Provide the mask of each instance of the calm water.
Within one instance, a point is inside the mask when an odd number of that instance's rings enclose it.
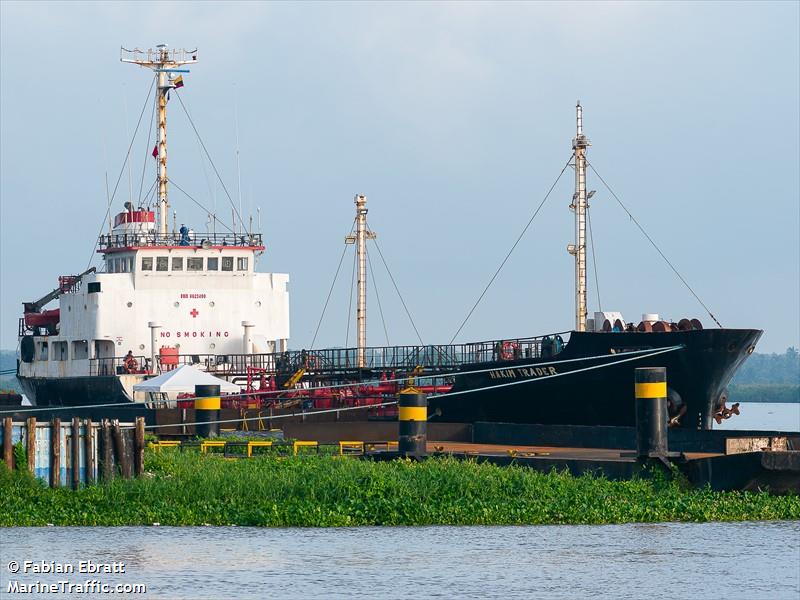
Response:
[[[714,429],[736,430],[753,429],[791,431],[800,431],[800,403],[759,403],[741,403],[740,408],[741,414],[723,421],[720,425],[714,424]]]
[[[4,593],[8,589],[8,561],[32,560],[126,562],[126,574],[91,576],[109,583],[146,583],[148,593],[131,597],[152,598],[582,598],[592,597],[666,599],[798,599],[800,592],[800,521],[726,524],[677,524],[598,526],[363,528],[343,529],[172,528],[16,528],[0,530],[0,584]],[[83,581],[84,575],[17,575],[19,582],[72,580]],[[22,595],[0,593],[5,599]]]

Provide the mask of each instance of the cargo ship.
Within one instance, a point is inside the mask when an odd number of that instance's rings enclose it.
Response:
[[[161,45],[149,50],[121,50],[121,61],[153,70],[157,142],[151,153],[155,166],[152,200],[127,201],[96,245],[102,263],[77,275],[61,276],[55,288],[37,300],[25,303],[19,326],[18,378],[27,397],[38,406],[111,406],[152,407],[153,399],[135,391],[136,384],[186,364],[238,385],[241,392],[224,397],[223,406],[260,411],[363,409],[366,418],[395,418],[392,402],[399,390],[409,385],[429,395],[429,418],[447,422],[489,421],[515,423],[602,425],[633,425],[633,370],[644,365],[668,367],[670,426],[707,429],[731,412],[725,405],[725,387],[763,334],[757,329],[704,328],[696,318],[667,321],[648,313],[639,322],[627,322],[619,312],[596,312],[589,318],[587,298],[586,230],[588,205],[586,152],[590,144],[583,131],[582,108],[578,102],[571,165],[575,171],[575,191],[570,209],[575,215],[575,241],[567,248],[575,260],[575,328],[547,335],[456,344],[373,347],[366,344],[366,242],[375,235],[367,226],[366,196],[355,196],[355,227],[345,241],[357,247],[356,347],[290,351],[288,274],[256,272],[256,264],[266,250],[261,233],[246,225],[231,198],[234,220],[228,227],[209,212],[214,228],[202,233],[170,221],[169,191],[177,185],[167,176],[167,104],[171,95],[180,95],[186,66],[197,62],[197,51],[177,50]],[[47,309],[57,299],[59,307]]]

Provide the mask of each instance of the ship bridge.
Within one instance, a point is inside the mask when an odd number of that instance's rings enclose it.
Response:
[[[103,254],[151,248],[184,249],[234,249],[256,251],[264,251],[262,235],[258,233],[246,232],[242,233],[226,232],[220,233],[216,232],[198,233],[182,224],[180,230],[169,233],[157,232],[155,226],[155,212],[144,208],[133,209],[130,203],[126,203],[126,210],[117,214],[114,220],[114,226],[111,232],[100,236],[98,243],[99,252]]]
[[[121,49],[121,60],[153,71],[155,146],[152,152],[156,174],[152,198],[148,193],[136,204],[129,200],[114,217],[107,232],[100,235],[95,248],[103,258],[102,266],[59,279],[59,286],[35,302],[26,303],[20,325],[20,360],[18,375],[30,400],[57,404],[84,403],[86,398],[132,398],[132,384],[158,371],[160,354],[216,355],[284,352],[289,340],[289,278],[287,274],[256,272],[256,261],[265,249],[261,233],[252,233],[252,216],[249,228],[231,200],[235,221],[228,227],[210,211],[206,211],[213,223],[207,232],[196,232],[189,223],[177,222],[168,200],[167,105],[171,92],[179,101],[186,66],[197,62],[197,51],[175,50],[161,44],[149,51]],[[93,375],[119,377],[120,382],[91,383]],[[57,299],[58,307],[45,311],[45,305]]]

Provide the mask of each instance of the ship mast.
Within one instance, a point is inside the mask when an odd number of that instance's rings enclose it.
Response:
[[[366,221],[368,210],[366,206],[367,198],[363,195],[356,195],[354,201],[356,205],[356,235],[348,235],[345,239],[346,243],[356,245],[358,275],[357,280],[357,364],[358,368],[366,368],[365,352],[366,346],[366,305],[367,283],[367,257],[366,240],[376,238],[376,234],[368,229]]]
[[[167,235],[168,229],[169,208],[167,182],[167,108],[168,92],[176,87],[174,74],[190,72],[186,69],[179,69],[180,66],[197,62],[196,55],[196,50],[188,51],[184,49],[168,49],[167,44],[158,44],[156,48],[145,51],[137,49],[131,50],[121,49],[121,61],[138,65],[153,70],[157,77],[156,88],[156,100],[158,116],[157,133],[157,155],[158,165],[157,172],[158,194],[158,203],[157,232],[163,236]]]
[[[575,243],[568,246],[568,252],[575,257],[575,331],[585,331],[587,318],[586,255],[586,217],[588,205],[587,200],[586,177],[586,150],[591,144],[587,137],[583,133],[582,108],[579,101],[576,106],[576,135],[572,143],[574,154],[575,180],[575,190],[570,208],[575,212]]]

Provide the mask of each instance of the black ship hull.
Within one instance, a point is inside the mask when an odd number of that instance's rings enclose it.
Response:
[[[134,403],[130,401],[118,377],[111,375],[49,378],[39,377],[26,377],[17,375],[18,379],[25,395],[36,408],[54,407],[53,411],[38,410],[30,414],[40,420],[52,417],[75,416],[94,419],[109,418],[130,421],[139,416],[149,416],[152,411],[140,403]]]
[[[670,332],[630,332],[608,333],[572,332],[564,350],[553,357],[477,363],[462,366],[462,371],[485,371],[457,377],[451,395],[430,398],[430,418],[446,422],[473,422],[480,421],[518,423],[631,426],[635,424],[634,395],[634,370],[638,367],[666,367],[668,386],[673,397],[676,393],[686,408],[679,422],[680,427],[710,429],[714,415],[721,407],[721,395],[735,372],[752,351],[763,332],[759,330],[712,329]],[[675,346],[682,348],[652,356],[646,355]]]
[[[666,332],[572,332],[566,347],[551,356],[536,354],[535,358],[497,359],[478,362],[463,361],[438,373],[445,378],[452,376],[453,386],[449,393],[429,397],[429,419],[444,422],[492,422],[542,424],[631,426],[635,423],[634,394],[634,368],[650,366],[666,367],[672,414],[679,417],[677,427],[710,429],[714,415],[721,409],[721,395],[735,372],[753,350],[763,331],[756,330],[710,329]],[[69,411],[72,415],[127,419],[150,415],[151,410],[129,400],[118,376],[99,376],[55,378],[19,378],[26,395],[37,406],[72,407],[93,406]],[[318,373],[313,380],[315,386],[379,380],[386,370],[365,369],[361,371]],[[413,366],[391,370],[398,377],[404,377]],[[285,379],[295,370],[296,364],[283,373]],[[120,404],[131,403],[127,406],[98,406]]]

